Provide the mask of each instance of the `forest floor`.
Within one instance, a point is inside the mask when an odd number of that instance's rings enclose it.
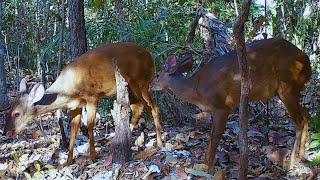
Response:
[[[214,176],[208,174],[204,163],[205,153],[208,143],[209,134],[211,126],[210,122],[182,123],[176,120],[163,117],[164,126],[162,135],[165,142],[165,147],[159,150],[156,146],[154,128],[152,123],[148,123],[142,132],[137,130],[132,133],[133,150],[133,158],[127,163],[122,165],[112,164],[111,141],[114,134],[112,123],[108,123],[107,118],[103,118],[97,123],[95,131],[96,149],[100,156],[95,164],[90,161],[87,154],[87,140],[86,136],[79,134],[75,150],[75,163],[69,167],[65,165],[67,155],[66,151],[59,148],[61,137],[57,121],[50,115],[41,117],[41,121],[34,123],[23,133],[17,137],[9,139],[0,135],[0,179],[109,179],[113,178],[124,179],[209,179],[216,178],[221,180],[224,175],[229,179],[236,179],[239,166],[239,156],[238,135],[239,131],[238,116],[236,112],[230,115],[226,130],[218,148],[217,155],[216,170]],[[270,107],[269,114],[270,121],[266,121],[265,113],[253,112],[254,116],[250,120],[249,133],[249,178],[256,179],[305,179],[311,176],[312,170],[303,163],[315,156],[316,152],[308,150],[304,156],[305,160],[300,163],[291,171],[287,171],[289,156],[294,142],[295,128],[283,105],[276,100],[272,100],[274,107]],[[314,114],[316,109],[319,109],[320,94],[311,87],[306,90],[302,103],[310,109],[310,114]],[[0,130],[2,135],[3,122],[0,122]],[[253,109],[259,109],[252,104]]]

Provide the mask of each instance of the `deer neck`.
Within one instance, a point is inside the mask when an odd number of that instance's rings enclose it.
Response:
[[[168,84],[169,89],[178,97],[183,100],[187,101],[191,103],[196,103],[197,97],[197,83],[196,78],[192,77],[188,78],[183,78],[185,77],[178,75],[174,75],[176,76],[171,76],[171,77]]]

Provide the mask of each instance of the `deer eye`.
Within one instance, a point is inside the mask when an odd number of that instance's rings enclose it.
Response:
[[[16,112],[18,113],[14,113],[14,117],[16,118],[20,116],[20,113]]]

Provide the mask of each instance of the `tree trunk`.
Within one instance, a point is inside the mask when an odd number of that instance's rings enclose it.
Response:
[[[114,103],[114,108],[112,111],[112,115],[114,120],[115,126],[115,135],[113,139],[112,145],[113,153],[113,161],[117,163],[123,163],[128,162],[128,161],[131,157],[131,147],[130,138],[131,134],[129,125],[130,119],[130,106],[128,89],[128,85],[124,78],[121,75],[117,65],[116,60],[114,60],[115,70],[116,83],[117,89],[117,99]]]
[[[74,59],[85,53],[87,50],[87,43],[85,26],[84,11],[84,1],[82,0],[70,0],[68,1],[69,13],[69,25],[70,29],[71,45],[71,58]]]
[[[70,35],[71,43],[70,41],[71,55],[71,59],[73,60],[83,54],[87,51],[87,43],[85,27],[84,10],[84,0],[68,0],[69,15],[69,21]],[[65,0],[61,0],[62,5],[61,6],[62,9],[61,14],[62,17],[60,31],[59,57],[58,62],[57,76],[58,76],[61,66],[62,57],[63,43],[64,19],[64,9],[65,3],[64,5]],[[68,146],[68,140],[66,132],[70,132],[70,118],[68,118],[68,123],[63,123],[63,120],[61,116],[61,112],[59,112],[60,115],[58,116],[60,129],[62,136],[62,143],[63,148]],[[83,134],[87,135],[87,128],[80,128]],[[62,112],[66,113],[65,111]]]
[[[49,32],[48,26],[50,14],[50,8],[51,4],[50,0],[48,0],[45,4],[45,30],[44,28],[45,36],[46,41],[48,38],[48,30]]]
[[[214,57],[220,56],[230,51],[231,50],[230,45],[232,38],[229,34],[226,27],[223,22],[222,22],[216,18],[213,14],[209,12],[205,9],[201,7],[196,11],[196,16],[192,22],[190,26],[190,30],[187,39],[187,43],[190,47],[193,42],[195,35],[196,28],[199,24],[200,34],[201,36],[204,40],[204,48],[202,53],[205,55],[205,59],[201,63],[205,64],[211,60],[213,56]]]
[[[61,17],[60,28],[60,32],[59,36],[60,38],[59,45],[59,49],[58,58],[56,76],[58,77],[59,74],[61,69],[61,64],[63,56],[63,49],[64,35],[65,19],[65,0],[61,0]]]
[[[250,89],[250,82],[249,65],[247,61],[246,52],[244,33],[245,22],[247,21],[251,4],[251,0],[243,0],[242,9],[239,16],[238,16],[233,29],[234,34],[236,42],[239,67],[240,72],[241,76],[241,87],[240,110],[240,138],[239,136],[240,144],[240,160],[239,179],[247,179],[248,163],[248,139],[247,135],[248,127],[248,100],[249,100],[248,96]]]
[[[5,50],[3,45],[1,41],[0,44],[0,110],[6,109],[9,105],[9,103],[7,93],[6,79],[5,66],[4,59],[5,61]]]
[[[62,60],[63,56],[63,48],[64,36],[65,18],[65,0],[61,0],[61,16],[59,38],[60,36],[59,47],[58,60],[57,64],[56,77],[58,77],[60,73]],[[68,140],[65,129],[68,130],[70,130],[70,122],[64,125],[62,115],[62,110],[58,110],[57,113],[58,122],[60,127],[60,132],[62,137],[61,142],[61,146],[66,149],[68,148]]]
[[[9,103],[7,93],[6,79],[5,66],[5,56],[6,52],[4,42],[1,40],[4,38],[0,38],[0,111],[8,107],[9,105]],[[3,22],[4,4],[3,0],[0,0],[0,33],[2,29],[4,23]]]
[[[125,21],[124,13],[123,9],[123,5],[121,1],[122,0],[115,0],[115,6],[117,10],[118,14],[119,28],[120,29],[119,34],[119,40],[122,42],[128,41],[130,38],[128,36],[128,31]]]

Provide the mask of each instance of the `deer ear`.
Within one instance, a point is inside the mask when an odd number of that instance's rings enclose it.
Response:
[[[179,71],[180,73],[184,73],[190,71],[192,69],[193,63],[193,59],[191,54],[187,54],[185,55],[181,58],[181,62],[179,66]]]
[[[22,94],[27,92],[27,83],[26,85],[27,81],[26,78],[23,78],[20,83],[19,88],[19,92]]]
[[[172,55],[168,57],[165,64],[165,70],[171,74],[175,72],[177,69],[177,57],[173,55]]]
[[[35,84],[33,88],[31,90],[29,94],[29,98],[32,103],[33,104],[37,102],[42,99],[43,95],[44,97],[45,90],[43,85],[41,84],[43,83],[39,83]]]

